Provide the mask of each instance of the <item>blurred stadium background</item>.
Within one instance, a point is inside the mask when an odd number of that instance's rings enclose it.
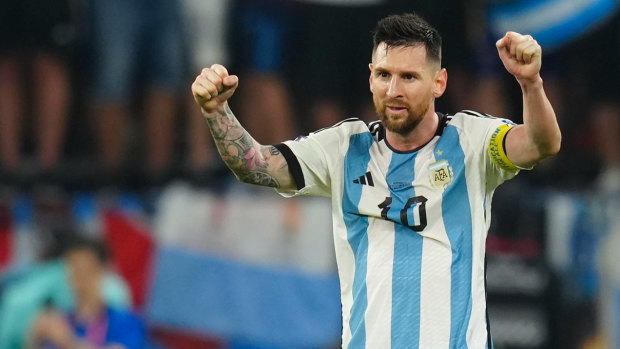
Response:
[[[448,91],[437,103],[439,112],[451,113],[468,108],[520,121],[520,90],[500,64],[493,44],[507,29],[532,34],[543,46],[543,80],[564,132],[562,153],[503,185],[495,195],[492,227],[487,241],[488,308],[495,348],[620,348],[620,83],[620,27],[617,0],[238,0],[2,0],[0,12],[0,348],[21,348],[33,315],[51,297],[59,306],[70,307],[71,299],[59,253],[66,242],[65,227],[77,227],[81,233],[103,238],[112,252],[115,274],[124,281],[114,297],[137,312],[147,326],[151,348],[338,348],[341,327],[339,289],[332,244],[329,200],[318,198],[283,200],[274,191],[237,184],[217,156],[188,90],[200,67],[222,62],[240,78],[240,87],[230,104],[242,122],[260,142],[275,143],[326,126],[346,117],[374,118],[367,82],[371,46],[370,32],[377,19],[389,13],[420,12],[444,35],[444,63],[449,73]]]

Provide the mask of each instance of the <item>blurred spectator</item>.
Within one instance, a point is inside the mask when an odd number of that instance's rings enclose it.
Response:
[[[230,0],[183,0],[181,2],[188,67],[186,71],[189,86],[195,77],[202,69],[216,63],[227,65],[229,61],[227,34],[229,16]],[[207,180],[200,177],[208,175],[212,170],[225,166],[222,162],[214,157],[211,136],[201,112],[189,90],[184,93],[187,118],[187,133],[189,141],[189,164],[191,175],[195,180],[203,182]]]
[[[549,98],[556,108],[556,113],[563,132],[563,149],[559,156],[542,164],[539,171],[533,174],[538,182],[579,189],[595,180],[600,161],[608,161],[595,157],[597,143],[607,142],[604,134],[614,127],[600,128],[600,118],[607,119],[617,107],[618,89],[617,84],[619,55],[618,50],[620,38],[617,28],[618,18],[618,2],[605,0],[590,1],[586,3],[577,0],[529,1],[484,1],[487,33],[493,37],[508,30],[532,34],[543,47],[543,53],[548,64],[543,67],[543,77]],[[509,100],[512,94],[492,72],[483,74],[475,100],[482,104],[486,101],[503,99],[507,111],[519,113],[518,105],[520,101]],[[477,54],[480,70],[486,72],[492,67],[484,57],[488,56],[483,49]],[[618,152],[612,144],[601,147],[604,152]],[[489,46],[493,45],[494,40],[487,40]],[[603,157],[609,158],[615,155],[609,154]]]
[[[108,306],[102,297],[100,291],[102,279],[106,272],[108,260],[108,255],[103,243],[98,241],[84,238],[76,238],[68,249],[65,255],[69,273],[69,281],[76,300],[74,308],[66,314],[56,308],[52,301],[48,302],[32,324],[29,348],[123,348],[130,349],[143,347],[145,340],[145,333],[144,328],[140,320],[129,312]]]
[[[275,144],[295,136],[297,132],[297,121],[292,101],[292,94],[286,80],[282,77],[282,73],[287,69],[293,61],[296,43],[293,39],[296,32],[296,7],[292,1],[272,0],[256,0],[252,1],[236,1],[231,11],[235,14],[233,25],[238,30],[233,34],[236,63],[240,78],[243,82],[238,89],[238,102],[239,117],[257,141],[267,144]],[[295,200],[282,205],[286,213],[282,222],[291,233],[299,228],[299,206]]]
[[[589,79],[588,91],[592,94],[592,101],[588,104],[590,115],[589,119],[596,148],[601,164],[599,173],[594,183],[595,194],[594,199],[597,216],[596,221],[604,231],[598,256],[600,281],[598,316],[599,336],[591,340],[598,340],[606,345],[599,348],[620,348],[620,267],[618,263],[618,249],[620,245],[620,182],[620,114],[620,88],[618,84],[620,80],[620,14],[616,13],[613,19],[593,34],[586,47],[590,64],[586,66]]]
[[[233,39],[237,70],[243,82],[240,86],[238,93],[239,116],[258,142],[273,144],[289,138],[295,133],[295,124],[290,89],[281,75],[292,61],[292,39],[295,29],[295,6],[291,2],[276,0],[258,0],[254,1],[236,1],[232,10],[234,23]]]
[[[117,0],[92,0],[94,61],[93,67],[92,98],[93,117],[103,165],[108,174],[120,175],[126,160],[136,165],[135,159],[129,159],[125,157],[130,127],[128,118],[132,113],[133,96],[142,101],[145,128],[146,158],[146,172],[151,179],[158,180],[165,176],[171,160],[178,92],[182,84],[182,48],[178,4],[175,0],[137,0],[133,1]],[[136,164],[142,168],[142,162]]]
[[[620,87],[618,83],[620,79],[620,13],[617,12],[614,17],[590,36],[585,44],[586,55],[591,64],[587,65],[584,74],[588,79],[588,91],[592,94],[586,107],[589,118],[595,141],[595,146],[601,162],[601,170],[596,181],[597,190],[602,193],[617,193],[620,189],[620,132]]]
[[[609,101],[597,101],[593,107],[592,114],[592,121],[598,148],[598,152],[602,162],[602,167],[596,183],[597,189],[602,193],[612,193],[620,191],[620,139],[618,136],[620,133],[620,104]]]
[[[64,247],[60,246],[47,246],[45,253],[56,252],[46,256],[51,259],[23,270],[17,275],[13,277],[10,284],[2,285],[2,297],[0,301],[0,348],[7,349],[21,349],[25,347],[26,339],[30,325],[39,310],[46,305],[52,305],[60,311],[68,311],[74,307],[74,296],[67,279],[67,265],[59,257]],[[124,281],[114,273],[108,272],[102,278],[100,291],[107,304],[119,309],[127,309],[130,304],[130,297],[128,288]],[[57,231],[55,235],[68,237],[71,233],[67,230]]]
[[[69,55],[75,33],[69,0],[3,0],[0,5],[0,155],[2,169],[8,176],[16,176],[24,167],[24,155],[22,151],[25,132],[30,131],[35,134],[37,155],[36,170],[51,171],[59,162],[65,137],[66,121],[71,102]],[[31,115],[35,120],[29,122]],[[27,125],[34,125],[31,130]]]
[[[470,88],[466,92],[470,101],[470,108],[481,111],[499,117],[511,117],[519,115],[509,115],[511,111],[508,104],[510,102],[506,96],[504,85],[506,78],[510,80],[511,76],[506,76],[504,68],[497,58],[498,54],[495,44],[496,40],[500,38],[496,33],[492,33],[488,22],[489,0],[479,0],[472,3],[465,14],[466,42],[471,52],[471,58],[468,68],[471,75],[469,80]]]
[[[299,17],[301,42],[299,63],[294,72],[297,84],[296,88],[299,92],[298,100],[303,104],[303,125],[307,132],[330,126],[346,118],[357,117],[371,120],[376,118],[371,100],[368,84],[371,42],[370,36],[359,32],[362,27],[368,32],[384,12],[384,0],[297,0],[302,4]]]

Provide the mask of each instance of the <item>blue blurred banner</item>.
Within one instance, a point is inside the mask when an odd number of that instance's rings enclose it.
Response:
[[[150,300],[147,311],[148,317],[153,325],[189,330],[208,335],[214,335],[264,348],[324,348],[339,342],[341,331],[341,312],[338,277],[334,275],[303,274],[293,270],[280,269],[254,265],[176,248],[162,248],[158,253],[156,269]]]
[[[514,31],[524,34],[529,34],[536,38],[540,45],[545,49],[553,49],[572,41],[584,34],[613,15],[618,6],[618,0],[523,0],[519,1],[499,1],[489,7],[489,20],[492,33],[497,37],[502,37],[506,31]]]

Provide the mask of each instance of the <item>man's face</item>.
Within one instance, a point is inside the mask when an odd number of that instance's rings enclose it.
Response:
[[[80,299],[84,297],[93,297],[99,295],[100,283],[106,268],[91,250],[85,249],[77,249],[68,253],[67,258],[70,281],[77,298]]]
[[[403,135],[407,135],[414,129],[427,114],[435,98],[440,96],[444,91],[439,85],[438,78],[445,77],[445,70],[441,70],[438,63],[426,60],[426,49],[423,45],[411,46],[400,46],[387,48],[386,43],[381,43],[374,52],[372,62],[369,67],[371,71],[370,78],[370,87],[376,112],[379,118],[388,130]]]

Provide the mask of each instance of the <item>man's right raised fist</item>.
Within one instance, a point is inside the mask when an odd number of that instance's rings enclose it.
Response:
[[[234,93],[238,85],[238,77],[235,75],[229,75],[225,67],[219,64],[215,64],[208,68],[204,68],[201,73],[197,77],[191,87],[192,92],[197,104],[207,113],[210,113],[223,108],[228,100]]]

